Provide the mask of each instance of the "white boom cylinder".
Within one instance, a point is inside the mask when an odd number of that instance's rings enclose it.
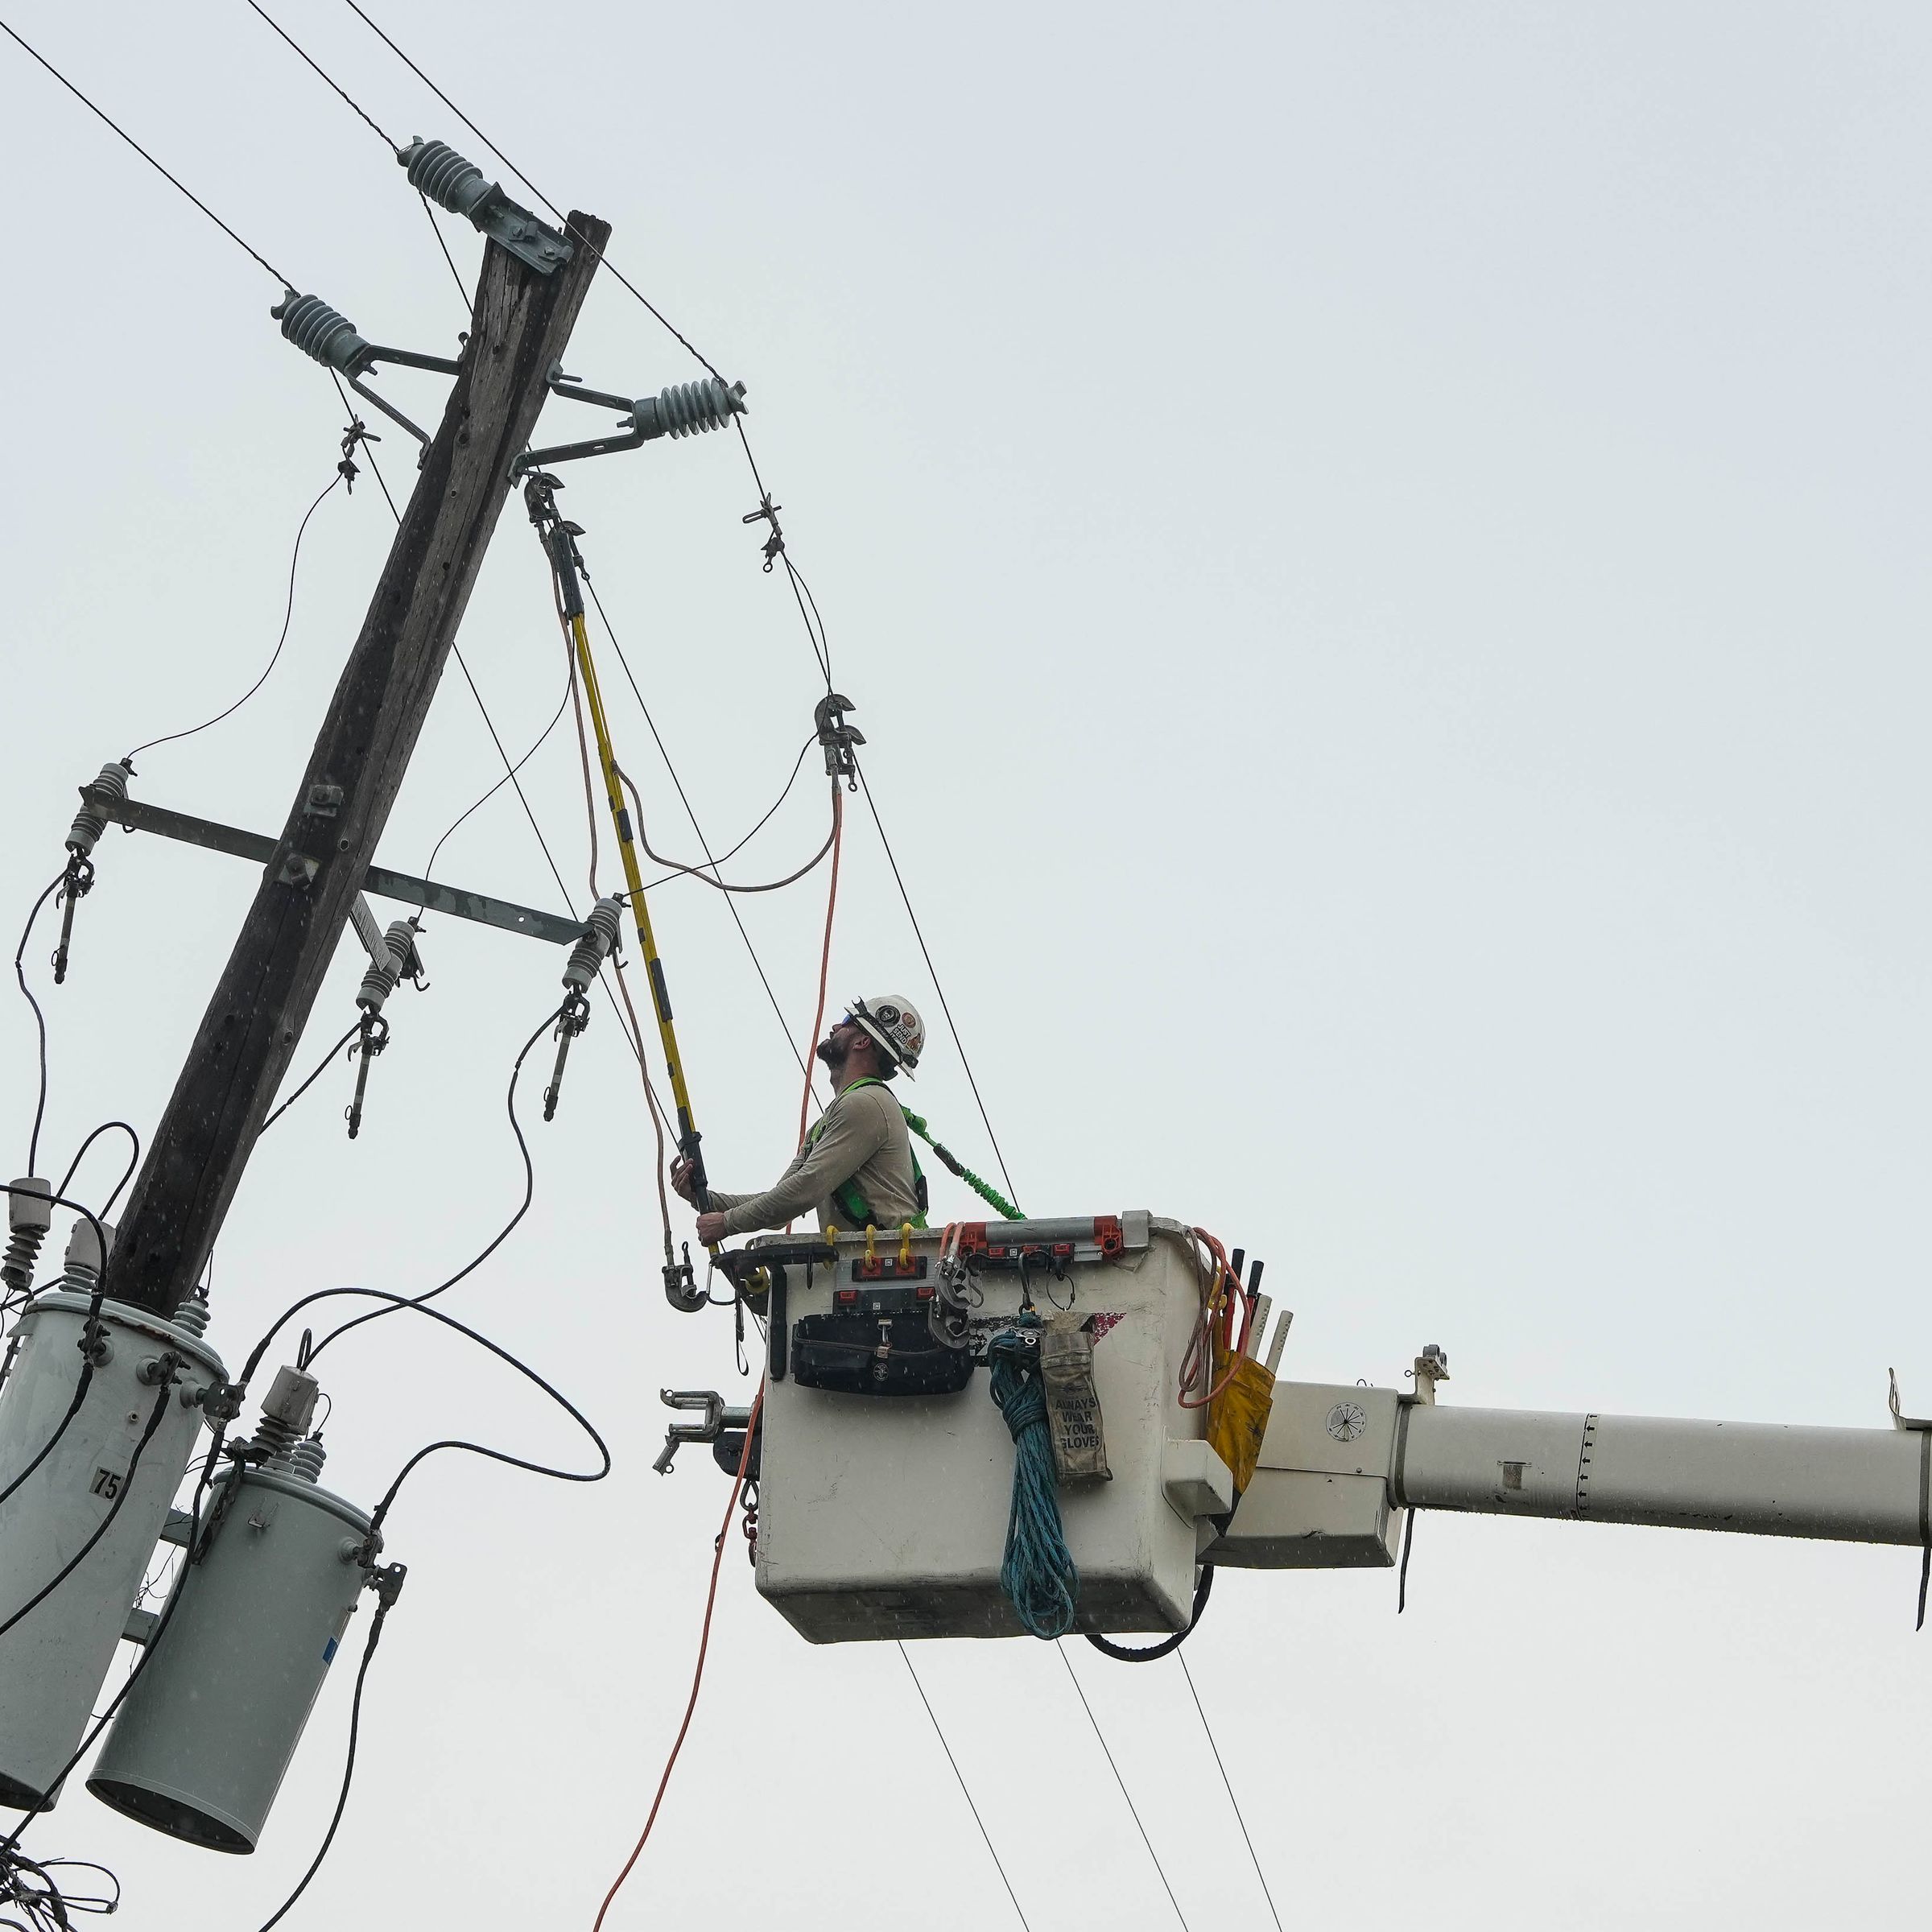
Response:
[[[0,1492],[39,1462],[0,1505],[0,1624],[10,1620],[53,1580],[106,1522],[105,1532],[66,1577],[0,1639],[0,1806],[26,1809],[37,1804],[80,1743],[202,1423],[201,1411],[181,1398],[225,1377],[221,1363],[193,1329],[109,1300],[101,1304],[93,1370],[80,1408],[68,1419],[84,1361],[91,1278],[38,1296],[20,1318],[0,1388]],[[152,1380],[162,1356],[172,1354],[185,1365],[171,1386]],[[140,1443],[159,1402],[163,1413],[144,1448]]]
[[[1932,1432],[1922,1429],[1866,1430],[1476,1409],[1418,1404],[1406,1406],[1397,1430],[1390,1486],[1395,1504],[1414,1508],[1669,1526],[1738,1533],[1914,1546],[1932,1540]]]

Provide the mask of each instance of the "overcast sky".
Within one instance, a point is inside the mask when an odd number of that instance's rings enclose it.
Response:
[[[613,224],[612,258],[729,375],[868,740],[867,765],[1020,1198],[1035,1213],[1149,1207],[1242,1242],[1297,1312],[1285,1373],[1396,1385],[1425,1342],[1440,1342],[1447,1402],[1876,1426],[1898,1367],[1909,1409],[1932,1406],[1932,1300],[1926,1294],[1928,279],[1923,103],[1932,20],[1885,5],[655,7],[385,0],[376,17],[548,193]],[[1913,1640],[1914,1552],[1436,1517],[1421,1523],[1408,1608],[1389,1574],[1228,1575],[1187,1656],[1286,1924],[1806,1927],[1919,1911],[1931,1637]],[[656,1275],[652,1137],[606,1010],[574,1055],[558,1119],[526,1077],[535,1205],[501,1253],[449,1298],[559,1383],[606,1431],[611,1479],[569,1487],[444,1455],[413,1477],[390,1521],[410,1582],[372,1670],[354,1797],[331,1862],[290,1924],[585,1925],[638,1831],[685,1698],[724,1484],[697,1457],[662,1480],[660,1385],[747,1396],[723,1318],[666,1307]],[[129,746],[229,703],[273,647],[303,509],[329,480],[342,419],[324,374],[279,339],[276,284],[9,43],[0,43],[0,151],[10,176],[1,905],[22,916],[60,860],[75,787]],[[811,1647],[762,1604],[728,1550],[704,1696],[656,1835],[610,1923],[654,1927],[753,1913],[766,1923],[945,1930],[1016,1922],[898,1653]],[[365,1128],[345,1140],[340,1063],[262,1143],[219,1245],[211,1340],[235,1364],[297,1294],[356,1281],[413,1293],[483,1244],[521,1182],[502,1092],[518,1046],[558,997],[550,950],[447,919],[423,939],[431,990],[394,1001]],[[465,324],[423,213],[375,137],[237,0],[81,6],[14,0],[6,15],[276,265],[378,340],[449,353]],[[820,687],[783,579],[741,522],[756,496],[735,444],[715,437],[617,456],[569,472],[566,506],[693,807],[720,850],[777,796]],[[1174,1917],[1059,1660],[1030,1642],[919,1647],[914,1660],[1034,1927],[1162,1928]],[[147,838],[109,836],[68,983],[49,999],[55,1173],[111,1114],[148,1130],[163,1104],[255,882],[249,865]],[[270,832],[279,827],[391,525],[366,480],[309,525],[287,650],[272,679],[219,729],[137,760],[138,796]],[[411,1451],[443,1433],[583,1466],[568,1418],[447,1331],[396,1320],[359,1332],[324,1364],[328,1481],[371,1504]],[[789,1152],[797,1066],[716,895],[656,896],[699,1120],[722,1185],[765,1184]],[[312,1856],[343,1757],[352,1671],[338,1664],[259,1852],[224,1860],[126,1823],[78,1785],[29,1845],[114,1865],[154,1932],[258,1924]],[[1184,1910],[1199,1927],[1269,1923],[1179,1668],[1071,1655]],[[521,749],[564,689],[543,568],[513,504],[473,598],[461,648],[506,739]],[[381,856],[419,869],[439,833],[501,771],[474,702],[446,679]],[[845,849],[832,994],[902,990],[937,1017],[917,947],[862,814]],[[394,135],[448,139],[497,164],[339,0],[273,9]],[[571,372],[627,394],[700,372],[621,288],[592,291]],[[518,809],[499,795],[444,848],[453,881],[549,906],[562,898]],[[823,880],[746,906],[793,1039],[810,1023]],[[580,910],[588,862],[575,742],[559,731],[529,767],[531,800]],[[943,1027],[918,1089],[934,1125],[975,1166],[997,1166]],[[655,841],[696,843],[614,669],[605,679]],[[824,796],[803,783],[747,852],[745,877],[790,870],[823,836]],[[32,1032],[23,1005],[0,1028],[7,1161],[19,1162],[32,1102]],[[316,1008],[303,1071],[353,1019],[357,956],[346,943]],[[440,389],[422,375],[381,379],[433,419]],[[399,432],[377,453],[398,486],[411,471]]]

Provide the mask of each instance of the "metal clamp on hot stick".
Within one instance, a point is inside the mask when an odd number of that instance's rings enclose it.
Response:
[[[695,1202],[700,1213],[711,1211],[701,1146],[675,1033],[666,976],[650,919],[633,826],[624,798],[622,771],[616,760],[585,626],[576,539],[582,528],[561,519],[554,502],[559,480],[539,469],[526,477],[524,491],[526,509],[550,560],[592,723],[610,815],[614,827],[634,919],[675,1109],[677,1149],[691,1177]],[[680,1312],[695,1312],[708,1304],[708,1293],[697,1283],[688,1253],[679,1261],[667,1227],[663,1276],[667,1300]]]

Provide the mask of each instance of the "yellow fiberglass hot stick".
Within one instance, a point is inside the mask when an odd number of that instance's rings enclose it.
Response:
[[[657,948],[646,904],[630,811],[624,801],[622,775],[613,750],[586,628],[574,545],[575,528],[558,519],[551,493],[555,480],[536,473],[526,482],[526,500],[550,555],[592,722],[609,806],[619,846],[624,873],[675,1108],[678,1151],[688,1166],[696,1203],[700,1212],[709,1211],[710,1201],[702,1154],[700,1133],[695,1122],[661,957]],[[697,1286],[688,1257],[681,1263],[673,1259],[671,1233],[666,1229],[663,1275],[666,1294],[672,1306],[688,1313],[708,1305],[708,1294]]]

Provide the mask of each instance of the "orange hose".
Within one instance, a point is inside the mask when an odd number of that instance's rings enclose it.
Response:
[[[594,1922],[592,1932],[601,1932],[612,1902],[636,1864],[651,1832],[672,1773],[688,1731],[701,1685],[722,1558],[734,1511],[737,1508],[766,1390],[762,1381],[748,1421],[739,1466],[716,1542],[695,1672],[690,1696],[675,1741],[642,1832],[628,1859],[605,1897]]]

